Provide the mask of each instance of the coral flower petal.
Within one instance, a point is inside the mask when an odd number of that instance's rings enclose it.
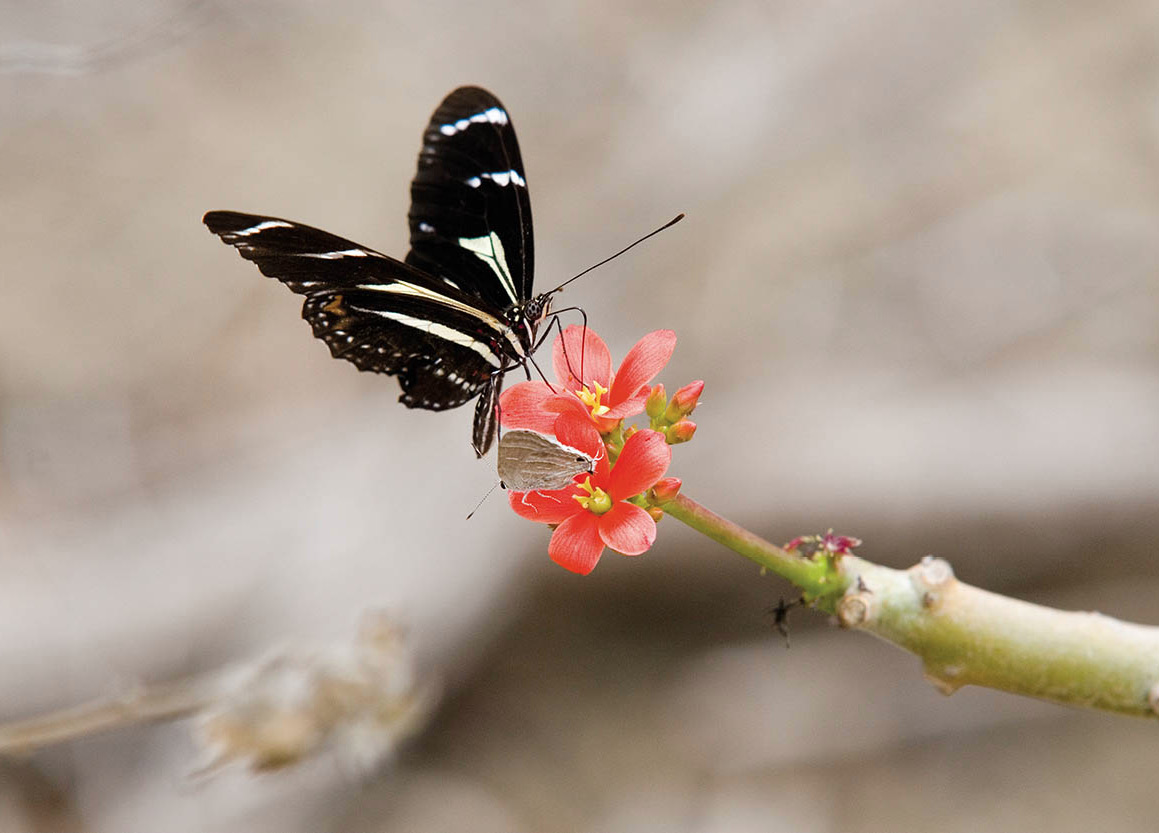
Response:
[[[612,422],[641,413],[644,409],[650,390],[648,386],[642,386],[636,395],[610,408],[602,417]]]
[[[616,373],[609,397],[609,404],[614,405],[636,395],[640,388],[646,384],[664,368],[673,353],[676,343],[676,334],[670,330],[659,330],[647,334],[637,342],[624,359]]]
[[[578,450],[597,460],[602,456],[606,457],[606,450],[599,433],[589,419],[569,412],[558,416],[553,424],[553,433],[559,442],[574,449]]]
[[[541,490],[526,492],[508,491],[509,504],[516,514],[531,521],[550,524],[557,524],[580,512],[586,512],[570,497],[575,492],[571,487],[561,490]]]
[[[615,551],[628,555],[639,555],[650,548],[656,537],[656,524],[652,517],[642,508],[633,504],[620,502],[616,504],[611,511],[598,517],[598,527],[602,542]]]
[[[604,341],[592,329],[572,324],[564,330],[562,339],[557,338],[553,345],[553,366],[559,383],[566,391],[578,391],[586,384],[597,382],[606,388],[611,388],[612,364],[610,353]],[[582,381],[576,377],[582,371],[584,377]]]
[[[626,441],[616,464],[612,469],[605,489],[614,500],[620,501],[641,493],[653,486],[664,474],[671,462],[671,450],[660,432],[645,430],[636,433]]]
[[[549,556],[558,564],[570,571],[584,575],[589,574],[595,567],[604,549],[604,543],[599,532],[599,517],[589,512],[581,511],[561,523],[552,536],[549,546]]]
[[[547,408],[548,401],[558,395],[545,383],[536,381],[520,383],[502,392],[500,399],[500,419],[503,427],[529,429],[546,434],[552,433],[556,415]]]
[[[559,393],[548,397],[544,402],[544,408],[557,414],[573,413],[585,419],[589,419],[590,409],[574,395],[570,394]]]

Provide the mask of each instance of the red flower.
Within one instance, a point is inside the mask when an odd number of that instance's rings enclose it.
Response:
[[[508,493],[510,505],[518,515],[533,521],[557,525],[549,545],[549,556],[566,569],[585,575],[592,572],[606,546],[626,555],[638,555],[649,549],[656,537],[656,523],[647,511],[627,500],[648,490],[660,480],[670,463],[671,451],[662,434],[651,430],[640,431],[628,438],[614,466],[610,466],[599,432],[587,417],[570,413],[557,416],[554,434],[560,442],[588,454],[596,460],[595,471],[567,489]]]
[[[650,391],[648,383],[665,366],[675,347],[676,337],[672,330],[660,330],[647,334],[628,352],[618,370],[613,372],[610,352],[601,338],[590,328],[572,325],[553,344],[553,364],[558,382],[554,389],[543,382],[523,382],[503,392],[500,401],[501,420],[505,427],[530,429],[550,434],[554,431],[556,417],[563,413],[574,413],[587,419],[603,434],[612,431],[621,420],[642,413]]]

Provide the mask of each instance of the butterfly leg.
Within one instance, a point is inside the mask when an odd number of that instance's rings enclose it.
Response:
[[[562,330],[559,321],[560,315],[557,313],[552,315],[550,320],[543,333],[534,344],[530,353],[537,352],[551,335],[551,328],[554,324],[562,335]],[[563,312],[573,308],[566,308]]]
[[[529,355],[527,358],[527,363],[529,363],[533,366],[544,382],[553,393],[558,393],[556,386],[549,381],[537,362]],[[524,365],[524,369],[530,380],[530,373],[527,368],[526,362]]]
[[[581,339],[581,344],[586,344],[587,316],[586,312],[583,308],[576,306],[561,309],[554,314],[546,329],[545,335],[539,344],[546,340],[547,336],[554,325],[561,339],[569,374],[579,381],[581,385],[585,384],[584,379],[584,354],[581,350],[579,375],[576,373],[567,354],[566,342],[562,342],[563,331],[560,321],[560,314],[564,312],[579,311],[583,320],[583,333]]]
[[[551,327],[554,323],[562,335],[558,321],[559,315],[553,315],[543,333],[533,345],[526,358],[535,368],[537,372],[553,393],[558,393],[557,389],[546,376],[538,364],[534,359],[534,354],[547,340],[551,334]],[[527,368],[527,364],[525,361],[524,368],[530,380],[530,373]]]

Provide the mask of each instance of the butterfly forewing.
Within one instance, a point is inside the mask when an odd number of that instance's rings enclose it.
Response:
[[[592,458],[579,450],[563,445],[553,438],[530,430],[515,429],[506,432],[500,437],[497,457],[499,477],[504,487],[515,491],[552,490],[565,488],[572,482],[575,476],[593,470],[594,463]]]
[[[410,229],[412,247],[406,261],[503,310],[528,299],[532,293],[533,265],[532,217],[526,178],[515,132],[506,109],[494,95],[478,87],[463,87],[451,92],[434,113],[425,133],[411,192]]]

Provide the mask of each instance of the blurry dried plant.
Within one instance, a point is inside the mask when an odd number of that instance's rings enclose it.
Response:
[[[51,744],[136,724],[193,717],[196,722],[194,736],[207,762],[196,771],[204,775],[236,762],[258,773],[290,766],[328,752],[362,770],[378,765],[424,725],[436,700],[434,686],[419,683],[403,631],[381,613],[365,615],[355,641],[319,647],[295,647],[271,652],[249,663],[237,665],[194,680],[139,688],[125,697],[102,700],[40,717],[0,726],[0,753],[20,754]]]

